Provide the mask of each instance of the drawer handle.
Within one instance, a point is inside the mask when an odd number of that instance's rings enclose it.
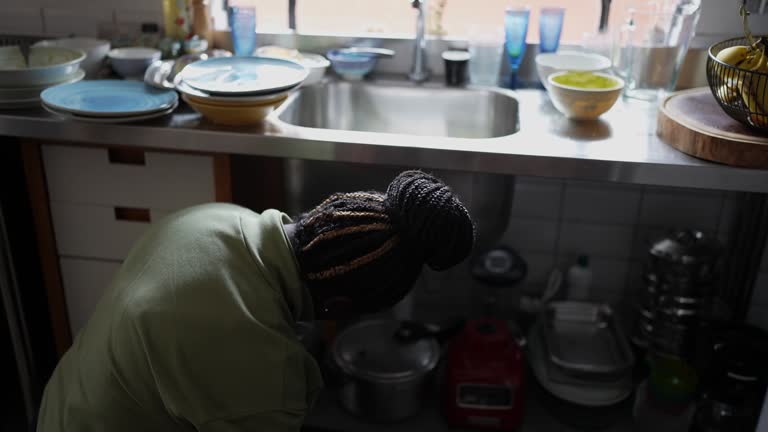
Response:
[[[141,150],[131,149],[116,149],[108,149],[108,159],[110,163],[115,164],[140,165],[146,165],[145,152]]]
[[[136,222],[142,222],[147,223],[151,222],[151,217],[149,209],[134,208],[122,207],[115,207],[114,210],[115,218],[116,220]]]

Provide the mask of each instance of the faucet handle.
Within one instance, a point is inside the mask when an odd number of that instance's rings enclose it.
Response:
[[[418,9],[420,9],[423,5],[423,0],[412,0],[411,3],[412,7]]]

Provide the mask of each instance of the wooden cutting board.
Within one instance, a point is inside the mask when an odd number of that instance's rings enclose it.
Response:
[[[768,134],[762,134],[745,126],[727,115],[717,103],[709,88],[698,88],[672,93],[662,103],[658,115],[657,134],[664,142],[677,149],[692,156],[711,161],[741,167],[768,169]]]

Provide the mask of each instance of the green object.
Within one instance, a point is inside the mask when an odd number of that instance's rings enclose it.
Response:
[[[587,89],[607,89],[616,87],[619,83],[617,80],[604,76],[588,72],[572,72],[553,77],[552,80],[557,83],[566,86]]]
[[[297,265],[283,226],[291,219],[274,209],[260,215],[230,204],[206,204],[177,212],[154,224],[133,248],[90,319],[61,360],[45,390],[38,421],[38,432],[101,430],[106,431],[232,431],[236,430],[297,431],[322,382],[317,364],[298,341],[292,328],[296,320],[312,320],[312,300],[300,281]]]

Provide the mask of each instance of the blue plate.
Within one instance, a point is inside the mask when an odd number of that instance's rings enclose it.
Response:
[[[168,109],[178,102],[178,97],[175,91],[157,89],[147,86],[143,82],[114,80],[99,80],[95,81],[82,81],[75,83],[56,86],[44,90],[41,94],[42,101],[47,105],[57,110],[81,115],[97,117],[112,117],[133,116],[151,113]]]
[[[187,85],[207,93],[215,95],[253,95],[277,92],[299,85],[308,75],[308,70],[298,63],[282,59],[265,57],[219,57],[193,63],[185,67],[179,74],[181,78]]]

